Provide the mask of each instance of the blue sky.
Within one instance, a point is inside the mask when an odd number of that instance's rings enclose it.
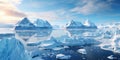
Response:
[[[89,20],[96,23],[112,22],[116,22],[120,21],[120,0],[12,0],[12,2],[8,0],[3,1],[1,0],[0,1],[0,6],[1,7],[3,7],[2,4],[5,5],[6,9],[7,7],[6,6],[8,6],[8,5],[3,4],[6,3],[9,3],[11,5],[10,8],[12,7],[15,9],[7,9],[9,10],[5,9],[2,10],[8,10],[7,11],[6,15],[8,15],[9,12],[9,19],[5,18],[1,19],[5,21],[0,21],[3,22],[8,21],[8,23],[13,23],[17,22],[17,21],[22,19],[23,17],[27,17],[33,21],[34,20],[38,18],[40,19],[47,20],[51,23],[54,24],[64,24],[71,20],[81,21],[82,22],[86,20]],[[3,3],[2,3],[1,2],[5,2]],[[12,10],[12,12],[10,11]],[[6,11],[3,11],[5,12],[6,12]],[[0,15],[2,15],[1,13]],[[10,19],[11,17],[11,21]]]

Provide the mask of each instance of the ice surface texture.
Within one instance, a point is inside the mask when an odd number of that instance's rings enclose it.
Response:
[[[30,60],[30,58],[25,51],[25,49],[22,43],[18,40],[14,38],[10,38],[8,39],[4,39],[0,40],[0,60]]]

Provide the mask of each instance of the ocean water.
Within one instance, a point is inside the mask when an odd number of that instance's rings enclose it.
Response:
[[[116,38],[119,38],[119,34],[118,31],[120,30],[106,29],[105,30],[103,29],[70,29],[69,30],[63,29],[53,29],[55,30],[47,29],[43,29],[35,31],[33,30],[19,30],[15,31],[11,29],[5,29],[3,34],[3,32],[2,31],[0,38],[4,38],[9,37],[9,38],[14,37],[19,40],[23,43],[26,50],[30,56],[31,56],[32,60],[65,60],[120,60],[119,43],[119,39]],[[63,59],[58,55],[60,54],[64,54]],[[83,51],[78,51],[79,49],[83,49]],[[6,30],[7,32],[7,33],[5,32]],[[117,31],[117,35],[116,33]],[[118,42],[115,42],[116,41]]]

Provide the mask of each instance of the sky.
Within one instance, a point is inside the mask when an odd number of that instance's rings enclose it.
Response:
[[[119,22],[120,20],[120,0],[0,0],[0,23],[10,23],[14,24],[16,23],[25,17],[28,17],[31,21],[32,22],[37,19],[39,18],[40,19],[46,20],[50,22],[51,24],[56,25],[60,25],[65,24],[71,20],[73,20],[83,22],[86,20],[92,21],[93,22],[97,24],[98,23],[104,23],[115,22]]]

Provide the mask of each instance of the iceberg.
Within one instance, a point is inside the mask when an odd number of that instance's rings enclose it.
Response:
[[[34,24],[30,22],[28,18],[25,18],[23,19],[16,24],[15,30],[34,30],[35,28]]]
[[[27,51],[25,51],[25,49],[22,43],[18,40],[14,38],[3,38],[5,39],[1,39],[0,42],[0,60],[30,60],[31,59],[27,53]]]
[[[78,22],[71,20],[67,25],[66,23],[66,28],[80,28],[84,26],[79,22]]]
[[[88,20],[87,19],[84,23],[85,26],[88,27],[92,27],[97,28],[97,26],[95,24]]]
[[[46,28],[50,28],[51,29],[52,28],[51,24],[47,21],[45,21],[41,19],[37,19],[34,23],[34,25],[38,28],[36,29],[40,29],[43,28],[41,29]]]
[[[101,34],[104,35],[102,39],[101,37],[102,41],[101,39],[102,45],[101,43],[100,47],[105,50],[109,50],[115,52],[120,53],[120,35],[117,33],[119,33],[118,30],[120,30],[113,27],[111,28],[112,27],[108,27],[108,29],[106,29],[102,32],[106,32],[104,33]],[[106,31],[106,30],[107,30],[108,31]],[[109,43],[111,44],[108,44]]]
[[[96,30],[97,26],[95,24],[88,20],[87,19],[84,23],[85,28],[95,28]]]
[[[66,23],[66,27],[67,29],[71,28],[84,29],[91,29],[89,28],[93,29],[97,29],[97,26],[93,23],[87,20],[87,22],[86,20],[84,24],[83,24],[80,22],[75,21],[71,20],[67,25]]]

